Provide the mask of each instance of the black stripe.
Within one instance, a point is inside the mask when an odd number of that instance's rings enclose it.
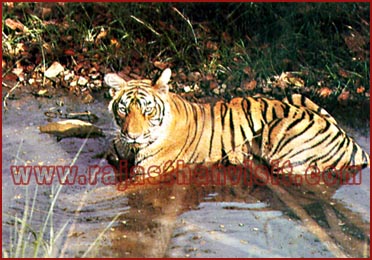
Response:
[[[355,165],[356,160],[355,159],[357,158],[355,158],[359,149],[358,148],[354,142],[353,144],[353,148],[350,159],[352,160],[352,165]]]
[[[173,97],[171,100],[175,106],[178,113],[180,114],[180,108],[177,103],[175,99]]]
[[[277,120],[273,121],[270,125],[266,126],[269,127],[267,138],[268,140],[268,144],[272,143],[272,137],[271,139],[272,132],[276,127],[282,120]],[[274,137],[276,137],[275,135]]]
[[[246,144],[247,149],[249,153],[250,153],[252,149],[251,150],[250,144],[248,139],[247,141],[247,137],[243,128],[241,124],[240,126],[240,130],[243,137],[244,143],[245,144]]]
[[[233,115],[232,108],[230,108],[230,127],[231,141],[232,149],[235,150],[235,132],[233,119]]]
[[[262,117],[264,120],[265,124],[269,123],[268,122],[267,115],[268,113],[267,112],[268,104],[266,100],[265,99],[261,99],[262,105],[263,103],[263,108],[261,108],[261,114],[263,115]]]
[[[199,139],[196,144],[196,146],[190,158],[190,162],[193,163],[195,158],[194,157],[197,151],[198,151],[198,147],[202,137],[204,130],[206,121],[205,118],[205,113],[204,106],[200,104],[197,104],[200,110],[202,117],[202,126],[200,131],[196,131],[196,134],[199,134]],[[203,148],[204,150],[204,147]]]
[[[275,106],[272,106],[272,120],[274,120],[278,117],[276,111]]]
[[[190,134],[190,127],[187,127],[187,134],[184,145],[182,147],[179,151],[175,158],[174,158],[173,162],[178,160],[180,156],[180,155],[184,150],[188,143],[188,141]],[[183,105],[184,110],[186,114],[185,117],[186,121],[186,125],[189,125],[188,120],[189,122],[188,115],[187,107],[186,105],[187,101],[185,101],[178,96],[176,96]]]
[[[222,130],[224,130],[225,119],[227,111],[227,105],[225,103],[221,103],[220,111],[221,117]]]
[[[292,97],[292,95],[289,95],[287,98],[289,104],[290,104],[294,105]]]
[[[290,161],[291,165],[294,167],[302,165],[304,165],[308,164],[306,168],[308,168],[312,163],[317,161],[316,155],[312,155],[312,156],[306,158],[298,161]]]
[[[306,103],[306,99],[307,99],[305,96],[301,95],[301,105],[305,107],[307,107]]]
[[[307,131],[313,126],[315,122],[313,120],[312,122],[308,124],[308,125],[302,132],[298,133],[295,135],[291,137],[289,141],[284,143],[282,149],[284,149],[285,145],[286,147],[286,144],[292,140],[293,140],[299,136],[304,135],[306,131]],[[290,157],[293,157],[297,155],[306,150],[308,149],[303,149],[297,152],[293,155]],[[288,151],[286,151],[288,152],[284,154],[280,157],[284,157],[286,156],[292,152],[292,150]],[[308,142],[307,140],[305,143]]]
[[[211,156],[213,145],[213,140],[214,136],[215,120],[214,110],[215,104],[210,104],[211,116],[211,135],[209,147],[209,157]]]
[[[272,154],[274,154],[278,152],[278,151],[284,149],[285,145],[289,142],[294,139],[292,136],[291,138],[285,139],[284,138],[282,139],[281,140],[276,148],[273,152]],[[301,152],[311,149],[312,149],[320,144],[329,137],[330,137],[330,134],[327,135],[327,136],[321,139],[321,141],[320,141],[308,148],[302,150]],[[312,138],[309,139],[302,143],[304,144],[310,142],[316,138],[319,137],[319,133],[315,134],[314,134]],[[304,132],[303,130],[300,134],[296,135],[296,136],[300,135]],[[284,144],[280,144],[283,143],[284,141]],[[282,155],[281,158],[283,157]],[[280,149],[279,148],[280,146]]]
[[[136,165],[138,165],[145,160],[155,156],[156,155],[162,150],[163,150],[163,147],[160,147],[157,151],[151,154],[149,154],[146,156],[141,160],[136,163]]]
[[[321,130],[317,133],[320,134],[321,134],[327,131],[329,130],[327,129],[329,129],[331,125],[329,121],[327,120],[323,120],[326,122],[326,126]]]
[[[125,92],[125,93],[127,96],[131,96],[134,92],[134,89],[132,89],[130,90]]]
[[[284,111],[283,115],[284,113],[284,118],[287,118],[289,114],[290,110],[290,105],[289,105],[285,103],[283,103],[284,106],[283,113]]]
[[[304,113],[303,111],[301,117],[293,121],[286,129],[286,131],[288,131],[292,129],[294,127],[300,123],[302,123],[306,115],[305,111]]]
[[[250,101],[246,98],[245,97],[242,101],[242,107],[245,117],[252,132],[254,132],[254,126],[252,120],[251,120],[249,112],[250,112]]]
[[[323,145],[324,147],[328,147],[334,143],[336,144],[330,149],[328,149],[329,152],[321,156],[318,156],[317,159],[319,161],[323,160],[323,162],[327,162],[328,160],[329,159],[322,160],[325,158],[330,157],[328,158],[332,159],[334,154],[329,154],[336,148],[337,148],[337,142],[336,142],[338,138],[341,133],[339,131],[328,143]],[[328,135],[329,137],[331,134],[330,132],[325,139],[324,137],[321,141],[324,141],[328,139]],[[337,152],[338,149],[336,149],[336,154]],[[342,140],[345,141],[345,139]],[[343,145],[343,142],[342,143]]]
[[[364,151],[360,151],[362,152],[362,156],[363,160],[365,163],[362,164],[362,166],[363,168],[368,166],[369,157],[367,155]]]
[[[192,142],[191,140],[190,145],[195,141],[198,131],[198,127],[199,123],[197,111],[195,107],[196,105],[192,103],[190,103],[192,110],[194,120],[195,124],[195,129],[194,134],[192,138]]]
[[[343,153],[335,160],[334,160],[335,155],[341,150],[339,149],[343,147],[346,140],[344,138],[340,144],[335,143],[335,144],[330,151],[330,152],[318,158],[320,162],[321,159],[324,166],[327,162],[331,161],[331,163],[325,167],[333,167],[337,165],[342,159],[345,155],[345,153]],[[331,153],[331,150],[332,151],[334,152]],[[350,159],[351,158],[347,159],[350,160]],[[324,158],[328,158],[326,159],[325,159]]]

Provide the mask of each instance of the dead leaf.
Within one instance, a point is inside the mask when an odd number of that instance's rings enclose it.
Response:
[[[41,15],[44,20],[46,18],[49,17],[52,12],[52,9],[49,7],[42,7]]]
[[[243,72],[249,76],[252,72],[252,71],[251,67],[248,66],[244,68],[243,71]]]
[[[120,46],[121,46],[119,42],[116,38],[112,38],[110,41],[110,44],[115,46],[116,48],[120,48]]]
[[[14,8],[14,3],[12,2],[5,2],[2,4],[6,6],[10,9]]]
[[[65,56],[66,55],[73,56],[75,55],[75,51],[71,49],[68,49],[64,51]]]
[[[13,73],[18,76],[23,72],[23,68],[21,67],[16,67],[18,68],[14,68],[12,71],[12,73]]]
[[[357,88],[356,92],[359,94],[361,94],[365,92],[365,88],[362,86],[361,86]]]
[[[275,83],[275,86],[280,88],[282,89],[286,89],[288,85],[289,82],[287,78],[288,78],[287,73],[283,72],[279,77]]]
[[[52,48],[50,44],[49,43],[45,43],[44,42],[43,47],[46,52],[46,53],[51,54],[52,52]]]
[[[302,78],[292,76],[291,74],[288,78],[289,83],[290,83],[295,86],[298,87],[304,87],[305,83],[304,85],[304,80],[300,79]]]
[[[340,104],[343,105],[347,105],[348,101],[350,97],[350,92],[348,91],[343,91],[338,97],[337,99]]]
[[[330,88],[326,87],[321,87],[323,88],[319,89],[318,93],[320,97],[325,98],[326,98],[332,94],[332,90]]]
[[[346,78],[350,77],[349,76],[349,73],[341,68],[339,68],[338,73],[341,77]]]
[[[253,81],[244,81],[243,83],[243,87],[247,90],[251,91],[255,89],[257,85],[257,81],[255,80],[251,80]]]
[[[205,78],[205,80],[210,81],[214,80],[215,78],[213,74],[209,73],[208,73]]]
[[[49,78],[53,78],[57,77],[60,73],[64,71],[64,68],[59,62],[55,61],[44,73],[45,76]]]
[[[169,64],[165,62],[155,61],[154,64],[155,67],[161,70],[163,70],[169,67]]]
[[[24,43],[18,43],[12,46],[9,42],[5,42],[5,47],[7,48],[8,54],[15,56],[16,56],[24,52],[27,48],[26,48]]]
[[[3,80],[16,81],[18,79],[17,75],[16,75],[12,73],[8,73],[10,74],[5,74],[7,75],[3,76]]]
[[[231,43],[232,41],[232,39],[230,35],[228,34],[230,33],[224,32],[223,32],[221,36],[222,36],[223,41],[225,41],[227,43]]]
[[[215,81],[211,81],[210,84],[210,88],[211,90],[216,89],[218,89],[218,83]]]
[[[101,40],[102,39],[106,37],[107,35],[107,31],[103,28],[101,28],[101,30],[99,34],[97,36],[95,40],[95,42],[96,44],[100,42]]]
[[[28,32],[28,28],[21,23],[21,22],[13,20],[14,19],[7,18],[5,21],[6,26],[13,30],[17,30],[17,29],[22,32]]]
[[[214,50],[214,51],[218,50],[218,44],[216,42],[208,41],[206,44],[206,48],[209,49]]]
[[[18,80],[22,82],[22,80],[23,82],[25,78],[24,75],[23,68],[22,66],[18,66],[18,65],[17,63],[17,68],[14,68],[12,71],[12,73],[16,75],[18,78]]]

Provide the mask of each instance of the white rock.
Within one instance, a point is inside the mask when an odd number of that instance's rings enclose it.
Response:
[[[191,91],[191,88],[189,86],[185,86],[184,89],[185,92],[187,93]]]
[[[72,81],[69,85],[72,87],[75,87],[77,85],[77,81],[76,80]]]
[[[71,80],[74,76],[74,71],[67,71],[69,72],[65,73],[64,80],[67,81]]]
[[[64,67],[58,62],[54,62],[44,73],[45,77],[50,78],[54,78],[60,74],[60,73],[64,71]]]
[[[87,84],[88,82],[89,81],[85,78],[81,76],[80,76],[77,82],[79,85],[83,86]]]
[[[216,95],[220,94],[220,90],[218,88],[214,88],[213,91],[213,93],[218,94]]]

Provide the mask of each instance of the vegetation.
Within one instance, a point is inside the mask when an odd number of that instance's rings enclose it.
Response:
[[[369,99],[369,3],[363,3],[5,3],[3,7],[3,74],[11,71],[15,68],[21,68],[30,77],[36,77],[55,61],[59,62],[65,67],[82,75],[94,67],[103,74],[109,69],[122,72],[130,77],[152,77],[154,73],[169,66],[174,72],[175,91],[183,92],[185,85],[198,85],[202,90],[196,91],[197,97],[208,95],[222,95],[221,91],[212,91],[225,84],[229,87],[222,96],[226,98],[243,93],[247,94],[260,93],[272,95],[283,95],[293,92],[302,92],[312,97],[319,96],[326,97],[334,101]],[[271,82],[277,81],[282,72],[295,72],[296,77],[282,78],[278,88]]]

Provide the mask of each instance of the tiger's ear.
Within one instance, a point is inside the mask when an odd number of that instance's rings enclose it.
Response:
[[[171,70],[172,69],[168,68],[164,70],[159,78],[156,82],[154,88],[161,94],[167,94],[169,90],[169,88],[168,84],[170,80],[171,76]]]
[[[125,80],[116,74],[114,73],[109,73],[104,76],[104,81],[110,88],[109,92],[110,92],[111,97],[114,97],[116,92],[118,91],[127,85]]]

